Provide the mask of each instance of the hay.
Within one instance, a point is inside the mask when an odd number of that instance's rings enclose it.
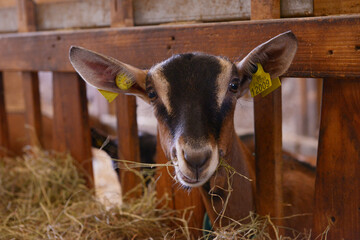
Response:
[[[144,164],[139,165],[123,160],[124,165],[132,171],[137,171],[137,175],[142,179],[141,187],[143,194],[139,199],[124,198],[124,203],[122,207],[108,210],[95,199],[95,194],[86,187],[84,178],[73,164],[73,159],[68,155],[52,153],[40,150],[36,148],[29,148],[22,157],[0,159],[0,239],[117,239],[189,239],[193,238],[190,234],[191,230],[187,224],[187,220],[192,213],[187,209],[177,211],[166,208],[166,198],[158,199],[154,187],[155,179],[144,179],[142,174],[134,168],[147,167],[165,167],[169,169],[171,163],[154,165]],[[252,213],[243,221],[232,220],[230,225],[221,227],[215,231],[203,231],[209,233],[201,239],[272,239],[268,229],[275,232],[275,238],[280,240],[297,239],[311,239],[311,233],[298,233],[292,238],[284,237],[279,234],[279,227],[276,227],[268,216],[263,217]],[[237,174],[235,170],[221,161],[221,166],[227,169],[229,183],[232,182],[232,175]],[[224,198],[224,207],[228,201]],[[229,193],[233,190],[228,189]]]
[[[27,149],[22,157],[1,159],[0,166],[0,239],[134,239],[166,239],[174,237],[178,239],[189,239],[186,220],[182,217],[180,212],[159,207],[159,203],[166,199],[157,199],[155,192],[144,189],[144,196],[139,199],[124,199],[126,203],[121,209],[111,209],[107,212],[104,206],[95,200],[94,194],[86,187],[84,179],[73,164],[73,160],[70,156],[46,152],[35,148]]]

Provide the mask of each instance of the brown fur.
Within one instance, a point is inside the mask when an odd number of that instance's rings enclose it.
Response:
[[[236,171],[252,179],[252,182],[238,176],[234,177],[232,186],[233,190],[229,199],[228,205],[225,212],[225,216],[221,222],[217,215],[223,207],[222,203],[218,197],[213,197],[213,201],[208,193],[210,189],[215,187],[215,193],[221,195],[222,199],[226,199],[227,193],[219,189],[227,189],[227,179],[225,170],[221,166],[210,180],[208,185],[202,187],[202,194],[209,217],[216,227],[229,223],[226,217],[238,220],[248,216],[249,211],[256,211],[254,199],[256,177],[254,173],[254,158],[251,154],[254,149],[253,138],[246,137],[245,140],[246,145],[236,136],[232,126],[229,123],[228,126],[223,130],[224,134],[221,139],[228,145],[227,149],[229,149],[228,153],[223,157],[227,163],[236,169]],[[284,151],[283,156],[283,192],[284,214],[285,219],[283,223],[285,227],[300,231],[311,228],[312,222],[313,201],[315,182],[315,169],[306,163],[301,163],[290,154]],[[286,234],[290,234],[292,230],[288,230]]]

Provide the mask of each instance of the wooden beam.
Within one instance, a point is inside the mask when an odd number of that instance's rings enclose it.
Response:
[[[257,96],[254,100],[254,113],[255,135],[255,159],[256,181],[256,192],[255,203],[257,213],[261,215],[269,215],[272,217],[277,217],[276,224],[282,225],[283,210],[282,171],[282,116],[281,87],[265,97]],[[280,0],[251,0],[251,19],[257,19],[280,18]]]
[[[360,239],[360,152],[360,83],[359,79],[323,79],[323,91],[321,120],[319,140],[316,185],[314,215],[314,236],[321,234],[329,225],[328,239]]]
[[[7,116],[5,104],[5,97],[3,81],[3,75],[1,71],[0,74],[0,157],[6,155],[6,152],[9,146],[9,136],[8,129]]]
[[[296,56],[286,76],[299,77],[319,77],[338,76],[347,77],[360,75],[360,15],[312,18],[248,21],[224,23],[213,23],[197,25],[171,26],[142,27],[111,29],[106,29],[48,32],[20,34],[1,34],[0,39],[0,69],[37,71],[38,70],[74,71],[68,59],[68,53],[70,45],[79,45],[113,57],[141,68],[147,68],[158,62],[163,60],[175,53],[194,51],[201,51],[217,55],[223,55],[235,60],[243,57],[257,45],[282,32],[292,30],[298,38],[299,46]]]
[[[88,115],[85,82],[79,78],[76,73],[65,73],[53,72],[53,99],[54,109],[53,132],[53,137],[54,149],[61,152],[68,151],[77,160],[78,166],[85,173],[89,187],[93,187],[91,149],[91,140]]]

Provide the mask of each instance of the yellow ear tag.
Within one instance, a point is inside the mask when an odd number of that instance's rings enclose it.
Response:
[[[98,89],[98,90],[106,99],[110,104],[118,95],[118,93],[114,93],[109,91]]]
[[[115,81],[117,86],[122,90],[127,90],[131,88],[135,83],[135,81],[134,81],[127,76],[126,74],[121,73],[117,75]]]
[[[261,96],[263,97],[267,96],[267,95],[275,90],[282,85],[281,84],[279,77],[276,78],[271,80],[272,83],[271,87],[262,92],[261,91]]]
[[[127,90],[131,88],[135,83],[135,82],[130,79],[126,74],[122,73],[121,73],[117,75],[115,79],[116,86],[122,90]],[[109,91],[98,89],[98,90],[106,99],[110,104],[118,95],[118,93],[114,93]]]
[[[257,63],[257,71],[253,74],[252,79],[252,80],[249,87],[250,89],[251,96],[254,97],[272,86],[272,82],[269,73],[264,72],[262,65],[259,63]]]

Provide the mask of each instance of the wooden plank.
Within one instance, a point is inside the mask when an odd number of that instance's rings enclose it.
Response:
[[[77,74],[73,73],[65,73],[53,72],[53,96],[54,110],[53,137],[54,149],[58,151],[69,151],[70,153],[77,161],[79,168],[85,171],[89,187],[93,187],[91,152],[91,142],[87,104],[85,82],[79,78]]]
[[[33,1],[31,0],[17,0],[18,23],[18,32],[29,32],[36,31],[36,26],[35,9],[35,5]]]
[[[6,155],[6,150],[8,149],[9,145],[9,139],[8,130],[7,117],[5,105],[5,100],[4,91],[3,80],[2,76],[3,76],[2,72],[0,72],[0,157]]]
[[[257,96],[254,100],[254,114],[255,136],[255,160],[256,182],[256,191],[255,204],[257,213],[261,215],[268,215],[279,218],[283,217],[282,164],[282,116],[281,87],[264,98]],[[280,18],[280,0],[252,0],[251,19]],[[278,219],[275,224],[282,225],[282,220]]]
[[[281,2],[280,0],[281,8],[281,17],[298,17],[313,16],[314,11],[313,6],[313,0],[295,0],[297,1],[289,0],[282,0]]]
[[[22,81],[23,87],[23,91],[25,102],[25,119],[26,127],[25,125],[26,133],[28,138],[27,142],[31,145],[38,145],[42,146],[42,122],[40,101],[39,84],[38,76],[36,72],[21,72]]]
[[[134,26],[133,11],[133,0],[112,0],[111,3],[111,26],[114,27],[125,27]]]
[[[319,140],[317,170],[314,215],[314,236],[321,234],[329,224],[331,226],[327,236],[328,239],[360,239],[360,148],[359,150],[360,142],[360,83],[359,79],[324,79],[323,84],[323,92],[320,133]]]
[[[264,215],[269,214],[272,216],[282,216],[282,166],[282,118],[281,95],[281,87],[264,98],[260,96],[254,99],[254,113],[255,133],[256,185],[256,209],[258,213]]]
[[[135,0],[134,5],[135,25],[142,25],[157,24],[173,22],[198,21],[204,22],[215,21],[243,20],[250,18],[250,0],[241,1],[225,0],[214,0],[210,1],[206,0],[189,0],[185,1],[181,0],[174,0],[170,1],[166,0]]]
[[[140,162],[140,152],[137,123],[136,112],[136,98],[133,96],[119,95],[115,101],[116,107],[117,124],[118,146],[118,154],[122,160],[123,159],[136,162]],[[133,25],[132,12],[132,0],[111,0],[111,27],[124,27]],[[122,191],[126,193],[134,189],[140,182],[140,178],[136,176],[136,174],[130,171],[125,170],[120,163],[120,169],[124,169],[120,171],[120,181],[122,185]],[[134,196],[139,195],[135,193]]]
[[[111,29],[103,29],[76,31],[65,31],[17,34],[0,34],[0,69],[27,70],[33,70],[74,71],[68,59],[68,53],[70,45],[79,45],[111,56],[138,67],[147,68],[158,62],[163,60],[175,53],[198,51],[227,56],[233,60],[243,57],[257,45],[282,32],[292,30],[299,39],[299,47],[293,63],[285,76],[302,77],[315,77],[340,76],[344,77],[359,76],[360,72],[360,15],[353,15],[349,16],[271,20],[222,23],[213,23],[197,25],[142,27]]]
[[[63,1],[50,4],[37,4],[37,26],[39,30],[43,30],[79,28],[83,28],[106,27],[110,26],[110,2],[112,1],[106,0],[80,0],[76,1]]]
[[[4,0],[0,1],[0,8],[5,8],[16,7],[16,0]]]
[[[14,7],[10,7],[12,8],[0,8],[0,33],[12,32],[16,32],[17,30],[17,9]],[[1,4],[1,0],[0,2]]]
[[[132,161],[136,162],[140,162],[139,144],[138,131],[136,117],[136,98],[133,96],[119,95],[116,100],[116,105],[117,109],[116,113],[117,121],[118,151],[119,159]],[[120,176],[121,176],[120,180],[122,187],[122,191],[126,193],[130,191],[140,183],[140,178],[130,171],[123,170],[122,171],[123,167],[121,167]],[[120,166],[124,165],[120,163]]]
[[[25,106],[25,131],[28,138],[27,143],[31,145],[41,145],[42,141],[42,134],[41,113],[40,102],[39,83],[38,76],[36,72],[19,72],[22,81]],[[32,0],[17,0],[18,24],[18,32],[27,32],[36,31],[35,5]]]
[[[360,13],[360,2],[357,0],[340,0],[342,1],[336,0],[314,0],[314,12],[315,16],[322,16],[340,14],[353,14]]]
[[[280,18],[280,0],[251,0],[251,20],[270,19],[275,19]]]
[[[34,3],[39,4],[47,4],[51,3],[51,4],[55,3],[64,2],[75,2],[84,1],[82,0],[32,0]],[[17,5],[17,0],[1,0],[0,3],[0,8],[16,7]]]

